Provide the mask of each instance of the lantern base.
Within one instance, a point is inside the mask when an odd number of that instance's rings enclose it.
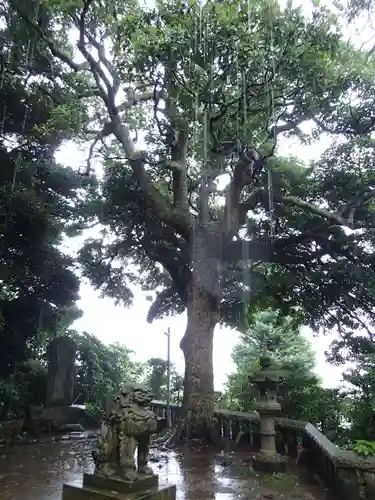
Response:
[[[254,470],[260,472],[279,473],[286,472],[288,459],[283,456],[278,454],[268,455],[260,452],[252,457],[252,464]]]

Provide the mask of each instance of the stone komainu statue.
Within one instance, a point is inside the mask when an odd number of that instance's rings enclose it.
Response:
[[[113,408],[102,423],[101,434],[98,441],[98,448],[93,453],[95,464],[95,474],[120,477],[126,480],[135,480],[141,475],[152,474],[152,469],[148,467],[150,436],[158,431],[158,420],[155,414],[150,410],[149,406],[152,400],[152,395],[149,390],[140,385],[132,384],[127,384],[122,390],[120,395],[114,399]],[[134,457],[138,448],[136,468]]]

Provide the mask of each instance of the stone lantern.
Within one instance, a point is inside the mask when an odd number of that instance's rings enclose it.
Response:
[[[260,452],[253,456],[253,467],[255,470],[269,472],[285,472],[287,464],[287,457],[282,456],[276,452],[276,446],[275,417],[280,414],[281,407],[277,400],[277,391],[280,380],[280,375],[272,366],[271,356],[267,355],[260,356],[260,370],[256,376],[250,381],[257,386],[258,392],[258,398],[255,407],[260,416],[260,435],[261,447]]]

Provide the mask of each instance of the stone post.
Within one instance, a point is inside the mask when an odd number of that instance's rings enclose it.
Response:
[[[260,452],[253,456],[253,466],[255,470],[270,472],[282,472],[286,470],[287,458],[276,453],[276,444],[275,417],[280,413],[281,407],[277,400],[277,390],[280,378],[278,372],[273,369],[271,359],[268,355],[260,357],[260,371],[251,381],[258,387],[258,398],[255,407],[260,416],[260,431],[261,447]]]
[[[47,381],[47,390],[46,407],[59,406],[68,406],[72,404],[75,379],[75,374],[76,344],[70,337],[62,336],[51,341],[49,348],[48,372]]]

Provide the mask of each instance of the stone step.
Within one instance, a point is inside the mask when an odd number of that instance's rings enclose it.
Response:
[[[132,481],[127,481],[116,476],[106,477],[96,474],[89,474],[85,473],[83,476],[83,487],[88,488],[92,488],[107,491],[114,491],[126,494],[141,491],[145,491],[158,486],[158,475],[148,475]]]
[[[115,491],[91,488],[69,484],[64,484],[62,496],[62,500],[108,500],[112,499],[119,500],[176,500],[176,485],[168,485],[158,486],[149,490],[130,493],[123,493]]]
[[[84,432],[84,429],[82,425],[77,423],[69,423],[61,425],[57,428],[58,433],[59,432],[80,432],[78,433]]]

